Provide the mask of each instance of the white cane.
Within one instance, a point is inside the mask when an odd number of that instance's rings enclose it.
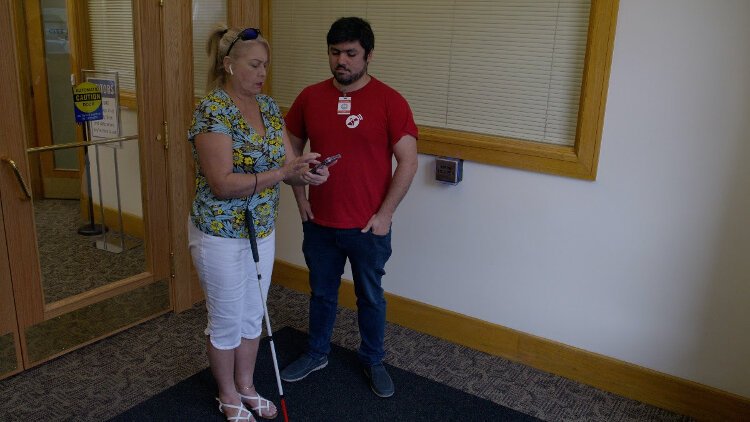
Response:
[[[263,292],[261,281],[262,277],[259,265],[259,256],[256,238],[256,233],[252,216],[252,213],[248,207],[246,214],[246,223],[254,261],[255,263],[259,289],[264,312],[265,321],[270,344],[274,369],[280,398],[280,402],[285,422],[289,421],[281,380],[279,370],[275,348],[271,326],[265,298]],[[249,196],[248,205],[250,199]]]

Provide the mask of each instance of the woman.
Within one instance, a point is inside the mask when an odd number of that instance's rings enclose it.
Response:
[[[248,407],[259,417],[273,420],[278,414],[276,406],[255,392],[253,374],[262,327],[263,303],[269,288],[274,257],[274,227],[279,200],[279,181],[294,185],[324,183],[328,177],[327,169],[323,168],[315,174],[309,172],[309,165],[318,163],[319,153],[309,153],[297,158],[287,136],[280,110],[271,98],[261,93],[269,61],[269,45],[255,28],[241,30],[221,28],[214,31],[208,42],[208,50],[212,63],[209,70],[209,92],[197,106],[189,134],[196,164],[196,191],[189,223],[189,246],[206,298],[208,317],[206,332],[209,363],[219,388],[219,408],[230,421],[255,421]],[[256,230],[263,294],[261,298],[245,220],[250,219]]]

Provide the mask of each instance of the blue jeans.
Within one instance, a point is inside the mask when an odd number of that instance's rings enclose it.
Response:
[[[303,222],[304,235],[303,250],[305,260],[310,272],[311,298],[309,308],[309,325],[308,354],[314,358],[326,356],[330,351],[330,342],[337,311],[338,292],[344,270],[346,259],[350,260],[357,303],[358,321],[361,343],[357,354],[363,365],[371,366],[382,362],[384,355],[384,334],[386,311],[386,303],[381,285],[385,265],[391,254],[391,232],[383,236],[374,235],[372,232],[362,233],[360,229],[339,229],[324,227],[311,222]]]

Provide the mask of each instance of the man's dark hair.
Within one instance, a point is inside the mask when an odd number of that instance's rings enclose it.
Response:
[[[366,57],[374,47],[374,35],[370,25],[367,21],[358,17],[342,17],[335,21],[332,25],[327,35],[327,42],[328,46],[344,42],[359,41],[364,51]]]

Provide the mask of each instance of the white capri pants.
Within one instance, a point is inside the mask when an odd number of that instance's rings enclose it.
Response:
[[[242,338],[251,339],[259,337],[262,331],[263,306],[258,285],[257,274],[249,240],[219,237],[206,234],[200,231],[189,219],[188,223],[189,237],[189,247],[206,299],[208,322],[205,332],[214,347],[222,350],[233,349],[239,346]],[[275,251],[275,231],[268,236],[257,240],[259,256],[259,265],[262,279],[263,298],[267,298],[272,273]]]

